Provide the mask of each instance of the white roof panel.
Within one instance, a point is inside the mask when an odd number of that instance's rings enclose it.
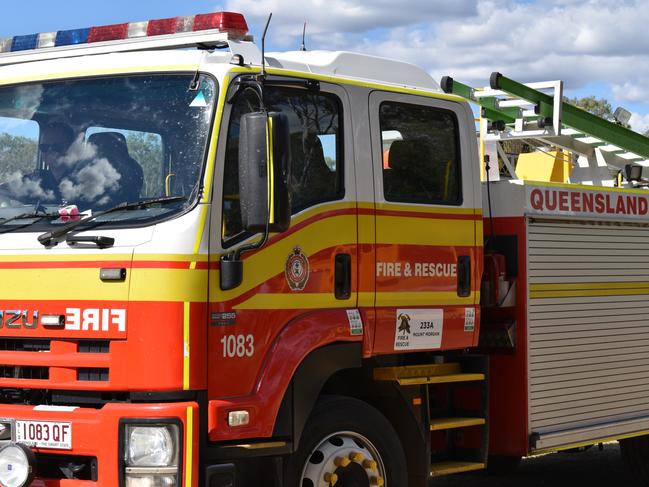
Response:
[[[405,62],[362,54],[337,51],[290,51],[278,53],[267,53],[266,58],[268,65],[277,68],[305,72],[327,76],[337,76],[360,81],[369,81],[384,84],[388,84],[411,88],[417,88],[432,91],[441,92],[440,87],[427,72],[416,66]]]

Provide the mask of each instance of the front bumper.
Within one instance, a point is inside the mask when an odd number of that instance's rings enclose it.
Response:
[[[198,462],[194,460],[198,453],[198,405],[192,401],[182,403],[153,403],[141,404],[109,403],[98,409],[93,408],[49,406],[0,405],[0,418],[39,421],[70,422],[72,426],[72,450],[33,448],[37,458],[36,477],[31,487],[116,487],[120,485],[119,457],[120,447],[120,420],[145,419],[178,419],[182,425],[181,451],[182,479],[181,486],[190,487],[197,485],[198,473]],[[70,462],[75,463],[75,459],[84,466],[78,478],[66,478],[65,468],[57,478],[51,473],[57,470],[51,466]],[[41,475],[38,470],[39,460],[48,476]],[[95,471],[88,472],[88,468]]]

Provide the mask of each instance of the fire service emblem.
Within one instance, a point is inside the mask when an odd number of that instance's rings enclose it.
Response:
[[[285,266],[285,276],[290,289],[294,291],[300,291],[304,289],[309,278],[309,272],[310,272],[308,259],[299,247],[296,246],[287,258]]]

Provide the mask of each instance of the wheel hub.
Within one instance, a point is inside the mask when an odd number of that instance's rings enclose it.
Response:
[[[384,464],[376,448],[366,437],[354,432],[337,432],[325,438],[316,446],[307,459],[301,478],[301,487],[384,487],[386,477]]]

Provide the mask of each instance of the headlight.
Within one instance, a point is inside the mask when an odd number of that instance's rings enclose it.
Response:
[[[20,444],[11,443],[0,449],[0,485],[7,487],[22,487],[30,484],[33,477],[33,466],[35,462],[35,458],[33,452],[25,446]]]
[[[149,422],[145,424],[138,423],[124,423],[124,439],[123,470],[125,487],[175,487],[180,485],[180,427],[178,422]]]
[[[156,467],[163,467],[170,466],[174,463],[177,443],[177,428],[174,424],[167,426],[127,426],[127,456],[126,460],[127,466]]]

